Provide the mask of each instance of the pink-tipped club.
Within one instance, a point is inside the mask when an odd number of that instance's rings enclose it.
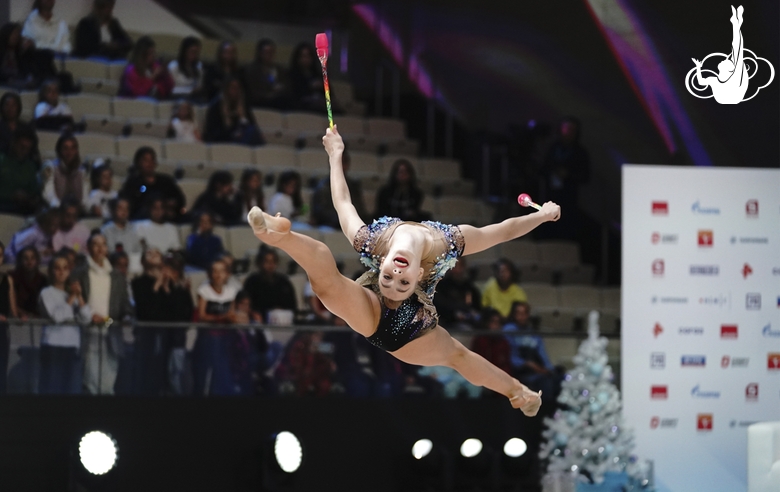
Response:
[[[329,43],[328,38],[326,33],[317,33],[315,39],[315,44],[318,58],[324,57],[328,56]]]
[[[532,207],[538,210],[541,210],[541,206],[533,202],[531,198],[528,194],[524,193],[519,195],[517,200],[519,205],[526,207]]]

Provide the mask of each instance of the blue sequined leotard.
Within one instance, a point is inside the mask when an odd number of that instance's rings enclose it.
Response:
[[[458,226],[431,221],[426,221],[419,224],[428,228],[434,236],[439,238],[443,243],[441,251],[430,268],[427,277],[419,283],[413,295],[402,302],[397,309],[387,308],[378,286],[378,274],[381,262],[381,258],[377,251],[377,242],[384,234],[390,233],[405,221],[397,218],[383,217],[370,224],[364,226],[357,232],[352,245],[361,254],[361,262],[370,269],[358,280],[362,285],[373,290],[378,295],[382,308],[382,312],[376,332],[366,340],[379,348],[391,352],[398,350],[409,342],[435,328],[438,322],[438,316],[432,303],[436,285],[446,272],[455,265],[458,257],[462,255],[465,247],[465,240]]]

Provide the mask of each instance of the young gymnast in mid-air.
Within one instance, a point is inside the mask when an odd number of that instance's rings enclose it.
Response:
[[[322,142],[329,156],[332,197],[343,232],[353,243],[368,271],[355,281],[341,275],[331,252],[324,244],[310,237],[290,231],[291,224],[287,218],[268,215],[255,206],[249,213],[248,221],[257,237],[266,244],[282,249],[306,271],[315,294],[331,312],[345,320],[353,330],[366,337],[368,341],[406,363],[423,366],[445,366],[455,369],[474,385],[483,386],[508,397],[512,406],[521,409],[526,416],[535,416],[541,405],[540,393],[534,392],[481,356],[470,351],[438,325],[438,317],[432,302],[436,284],[455,263],[459,256],[473,254],[526,234],[544,222],[559,220],[561,207],[551,202],[545,203],[539,211],[480,228],[467,225],[447,225],[436,222],[405,222],[395,218],[383,217],[368,225],[363,223],[352,204],[342,167],[343,141],[336,128],[327,130]]]

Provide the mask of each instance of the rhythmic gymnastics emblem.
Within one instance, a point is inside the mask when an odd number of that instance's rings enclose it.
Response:
[[[686,74],[685,83],[687,89],[693,96],[704,99],[712,97],[720,104],[735,104],[752,99],[763,88],[769,85],[774,77],[774,68],[770,62],[764,58],[758,56],[750,50],[744,47],[744,41],[741,31],[744,9],[741,5],[736,9],[732,6],[732,15],[730,19],[732,26],[732,50],[730,54],[716,53],[709,54],[702,60],[692,59],[696,66]],[[751,80],[759,73],[759,61],[765,62],[769,71],[768,81],[760,86],[756,86],[757,81],[752,84],[755,89],[746,97]],[[717,72],[703,67],[706,61],[711,58],[722,60],[717,64]],[[705,95],[700,95],[695,92],[707,93],[708,86],[711,90],[711,94]]]

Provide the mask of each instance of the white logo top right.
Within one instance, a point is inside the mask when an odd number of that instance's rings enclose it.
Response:
[[[744,47],[744,41],[741,31],[744,9],[741,5],[736,9],[731,5],[732,14],[730,21],[732,25],[732,50],[730,54],[716,53],[709,54],[702,60],[692,59],[695,65],[687,74],[685,78],[685,84],[688,91],[696,97],[704,99],[712,97],[720,104],[735,104],[752,99],[763,88],[769,85],[774,77],[774,68],[770,62],[764,58],[758,56],[750,50]],[[753,83],[754,89],[749,96],[745,97],[748,92],[750,81],[759,71],[759,61],[765,62],[769,70],[769,78],[765,84],[757,87]],[[714,58],[713,62],[719,60],[717,66],[718,72],[703,67],[709,58]],[[712,90],[709,95],[708,86]],[[696,94],[698,92],[706,95]]]

